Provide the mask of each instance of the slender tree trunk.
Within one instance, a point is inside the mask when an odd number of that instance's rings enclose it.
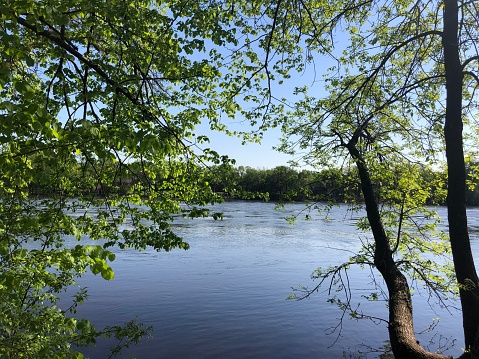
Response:
[[[465,200],[466,188],[465,178],[466,180],[463,146],[462,100],[463,80],[463,72],[459,57],[458,30],[458,4],[456,0],[444,0],[444,28],[443,41],[447,96],[446,103],[446,114],[444,130],[446,146],[446,152],[448,168],[448,192],[447,199],[449,232],[454,264],[457,280],[460,285],[460,295],[463,317],[463,323],[466,349],[471,350],[470,358],[479,358],[479,282],[472,254],[468,232]]]
[[[389,297],[389,321],[388,328],[391,345],[394,356],[398,359],[444,359],[448,357],[443,355],[429,352],[420,346],[414,333],[412,299],[410,293],[410,289],[406,278],[397,266],[393,258],[393,253],[391,249],[389,239],[386,233],[381,219],[375,194],[366,163],[353,142],[347,145],[349,152],[356,162],[360,178],[368,218],[375,241],[375,256],[374,261],[375,265],[384,278],[388,289]]]

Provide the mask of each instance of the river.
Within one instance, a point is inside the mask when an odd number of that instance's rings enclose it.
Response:
[[[292,226],[283,218],[291,214],[300,214],[305,204],[298,203],[289,205],[282,211],[275,210],[274,204],[257,202],[228,202],[215,206],[215,211],[222,211],[225,218],[220,222],[210,218],[174,220],[174,229],[192,246],[188,251],[157,252],[150,250],[139,252],[132,250],[117,251],[117,259],[111,264],[116,274],[113,281],[105,281],[100,276],[86,275],[80,282],[89,288],[89,300],[79,308],[78,315],[91,319],[98,329],[108,324],[121,324],[135,318],[139,321],[154,327],[153,337],[124,351],[120,358],[156,359],[172,358],[359,358],[362,352],[367,359],[380,357],[374,349],[381,349],[388,337],[385,323],[345,318],[341,330],[331,331],[340,323],[341,311],[333,304],[327,303],[325,293],[320,292],[304,301],[285,300],[292,292],[291,288],[302,284],[310,287],[316,284],[310,278],[311,272],[318,267],[339,264],[360,247],[360,238],[367,236],[356,229],[355,224],[358,214],[348,211],[346,206],[333,207],[327,218],[324,214],[314,214],[309,221],[300,220]],[[432,301],[428,302],[423,290],[414,293],[415,327],[417,332],[425,331],[435,318],[442,318],[434,329],[418,336],[422,344],[434,349],[456,339],[456,345],[446,353],[458,355],[461,351],[462,339],[461,313],[453,309],[450,314]],[[368,302],[360,297],[371,293],[371,271],[352,268],[349,273],[353,299],[368,314],[387,319],[386,302]],[[469,223],[471,228],[473,249],[476,257],[479,249],[479,209],[469,209]],[[83,351],[90,358],[107,358],[109,342],[105,340]],[[439,208],[441,218],[446,218],[445,208]]]

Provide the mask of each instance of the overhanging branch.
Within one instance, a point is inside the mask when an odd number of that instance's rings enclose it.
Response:
[[[57,31],[51,30],[45,30],[39,31],[35,25],[30,23],[25,19],[19,16],[16,19],[18,23],[34,33],[38,36],[44,37],[48,39],[53,43],[59,46],[72,55],[78,60],[89,68],[95,71],[105,82],[107,84],[113,87],[115,92],[123,95],[134,105],[140,109],[146,117],[153,118],[158,125],[174,136],[178,143],[186,147],[181,139],[175,131],[170,128],[167,124],[161,122],[158,118],[145,108],[145,106],[126,89],[113,79],[97,64],[84,55]]]

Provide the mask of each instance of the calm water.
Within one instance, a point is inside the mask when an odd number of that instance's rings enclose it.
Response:
[[[136,357],[140,359],[173,358],[342,358],[344,352],[369,352],[369,347],[380,348],[388,338],[386,324],[344,319],[340,337],[338,331],[331,334],[331,328],[338,325],[341,313],[334,305],[327,303],[325,294],[321,292],[306,301],[289,301],[285,298],[292,293],[291,287],[300,284],[312,286],[311,273],[316,267],[339,264],[347,259],[350,253],[359,247],[359,238],[366,236],[355,229],[354,220],[358,215],[347,211],[347,207],[333,208],[328,220],[322,215],[315,215],[311,221],[300,221],[292,227],[284,220],[284,216],[304,210],[304,204],[288,205],[285,211],[275,211],[272,203],[228,202],[216,207],[226,215],[222,222],[210,219],[176,220],[174,226],[191,246],[189,251],[177,250],[169,253],[149,251],[139,252],[128,250],[118,252],[113,265],[116,275],[113,281],[106,282],[99,276],[89,275],[82,279],[82,284],[88,286],[90,298],[79,310],[79,315],[89,318],[100,328],[107,324],[121,324],[133,318],[154,327],[153,337],[124,352],[122,358]],[[451,315],[437,306],[430,307],[425,299],[416,294],[414,300],[417,332],[425,330],[434,318],[442,317],[435,331],[420,335],[419,340],[424,344],[432,340],[431,350],[445,342],[443,336],[458,339],[457,345],[448,353],[458,354],[462,345],[460,313],[454,310]],[[369,315],[387,318],[387,310],[383,302],[369,303],[361,300],[361,295],[370,293],[370,270],[350,270],[349,276],[354,298]],[[479,209],[470,209],[469,214],[473,238],[474,253],[478,252]],[[97,347],[86,350],[85,354],[91,358],[108,358],[108,342],[99,342]],[[378,357],[378,353],[369,353],[368,358]]]

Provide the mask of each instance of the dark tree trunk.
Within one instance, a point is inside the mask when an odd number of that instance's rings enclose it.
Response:
[[[368,219],[375,241],[375,256],[374,261],[375,265],[385,280],[388,289],[389,297],[389,323],[388,328],[391,345],[394,356],[399,359],[444,359],[448,357],[440,354],[428,352],[418,344],[414,331],[412,300],[410,293],[410,289],[406,277],[399,269],[394,261],[389,239],[385,231],[380,215],[373,186],[370,177],[368,168],[362,156],[356,147],[354,141],[346,145],[351,155],[356,162],[360,178]]]
[[[449,233],[457,281],[461,285],[460,295],[463,317],[463,323],[466,349],[471,350],[470,358],[479,358],[479,282],[473,259],[468,232],[465,200],[466,196],[465,169],[462,130],[463,132],[462,112],[463,69],[460,61],[458,43],[458,4],[456,0],[444,0],[444,28],[443,41],[447,96],[446,103],[446,114],[444,130],[446,146],[446,152],[448,168],[448,193],[447,198]]]

